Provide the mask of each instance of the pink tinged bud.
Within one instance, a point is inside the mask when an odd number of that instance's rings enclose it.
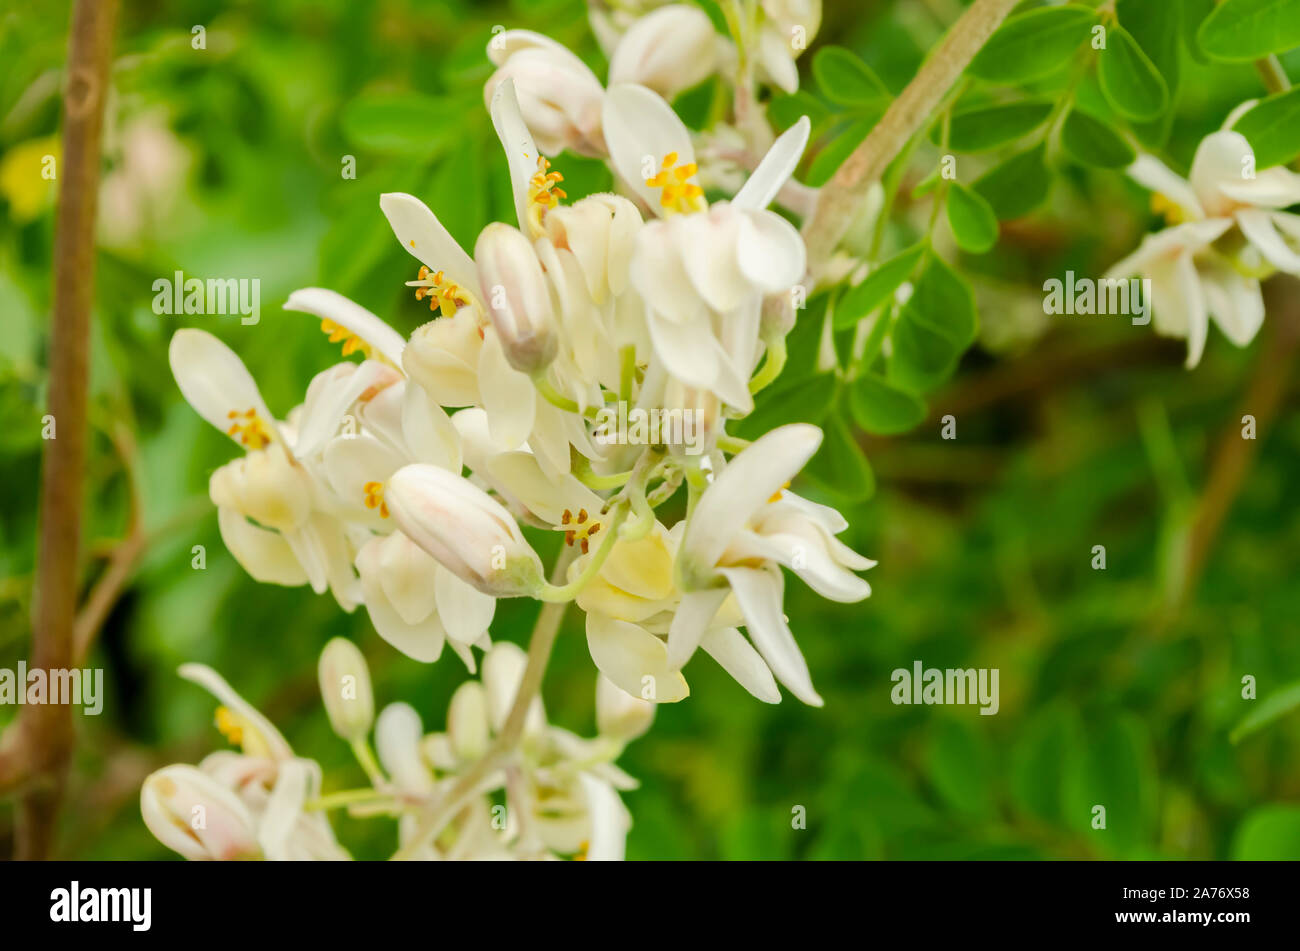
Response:
[[[349,741],[365,738],[374,722],[374,702],[370,676],[364,656],[352,642],[337,636],[326,645],[319,660],[318,674],[323,703],[332,727],[337,735]]]
[[[141,792],[141,812],[147,826],[160,842],[189,860],[236,860],[261,858],[261,852],[256,833],[256,823],[248,808],[234,792],[197,768],[189,765],[172,765],[151,774],[144,782]]]
[[[461,476],[431,465],[415,464],[400,469],[390,478],[385,496],[392,516],[399,529],[443,566],[480,591],[495,597],[533,596],[543,584],[543,571],[540,559],[525,540],[513,517],[500,503]]]
[[[489,314],[510,365],[518,371],[532,375],[546,368],[555,358],[558,346],[554,318],[548,285],[531,242],[517,229],[501,223],[488,224],[479,237],[475,247],[475,256],[481,285],[487,296]]]
[[[637,20],[624,35],[610,58],[609,84],[635,83],[651,88],[667,100],[706,79],[716,68],[719,38],[706,14],[698,8],[682,3],[663,7]]]

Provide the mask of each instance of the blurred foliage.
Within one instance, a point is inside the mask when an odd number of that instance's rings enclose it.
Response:
[[[991,254],[952,253],[975,286],[981,341],[925,406],[884,377],[866,376],[854,394],[814,369],[819,342],[806,331],[829,302],[814,298],[791,339],[791,363],[750,426],[821,415],[830,429],[809,490],[845,508],[849,545],[878,559],[872,599],[856,606],[825,603],[792,579],[785,605],[826,707],[762,706],[704,658],[690,665],[691,698],[659,710],[656,726],[620,762],[644,784],[625,798],[634,817],[630,858],[1300,857],[1300,718],[1284,709],[1228,739],[1239,723],[1300,678],[1300,510],[1295,505],[1300,436],[1294,391],[1264,440],[1198,587],[1179,605],[1188,519],[1218,434],[1238,424],[1237,405],[1268,334],[1240,352],[1215,335],[1199,370],[1184,372],[1179,347],[1148,346],[1150,329],[1097,318],[1044,319],[1037,283],[1070,268],[1095,275],[1134,245],[1149,223],[1144,194],[1113,171],[1065,165],[1043,211],[1004,230]],[[78,758],[61,840],[66,856],[156,859],[166,854],[139,821],[138,784],[148,770],[221,747],[208,696],[173,673],[186,660],[212,664],[326,769],[326,790],[355,786],[363,777],[316,702],[315,657],[332,635],[353,638],[372,660],[378,702],[410,701],[435,730],[464,671],[450,654],[430,668],[401,657],[375,635],[363,610],[346,616],[329,597],[253,583],[223,550],[205,485],[230,448],[183,403],[167,369],[166,342],[179,325],[212,328],[243,356],[277,415],[297,403],[310,376],[338,358],[310,321],[278,307],[292,289],[319,284],[351,296],[407,333],[428,318],[403,284],[414,272],[376,206],[381,191],[420,194],[465,245],[487,221],[514,217],[504,164],[483,104],[484,48],[496,24],[545,30],[605,73],[578,0],[500,3],[399,0],[155,0],[124,3],[106,142],[102,249],[97,262],[87,584],[126,525],[130,491],[113,431],[133,431],[148,552],[106,625],[91,662],[106,669],[105,714],[78,718]],[[51,271],[52,185],[35,174],[44,155],[55,154],[67,4],[33,0],[0,13],[0,315],[0,567],[0,666],[13,668],[27,651]],[[810,113],[823,136],[800,176],[824,182],[912,75],[959,2],[827,2],[821,46],[802,61],[806,90],[773,104],[779,125]],[[1198,69],[1180,88],[1165,152],[1184,169],[1197,142],[1243,99],[1262,95],[1249,63]],[[174,273],[260,278],[262,319],[155,316],[152,281]],[[998,667],[1002,708],[894,706],[889,673],[919,659],[928,667]],[[549,671],[544,695],[553,721],[589,734],[593,725],[593,666],[571,617]],[[396,836],[390,823],[338,819],[340,838],[361,858],[387,855]],[[611,187],[603,165],[566,155],[561,162],[570,196]],[[525,642],[536,606],[502,601],[492,635]],[[886,246],[900,252],[915,242],[907,190]],[[982,232],[981,205],[971,200],[952,227]],[[1042,352],[1073,355],[1059,374],[1035,372]],[[939,413],[956,415],[957,440],[940,439]],[[1107,830],[1090,828],[1093,804],[1107,806]],[[1243,676],[1257,678],[1259,701],[1242,700]],[[1093,545],[1106,546],[1106,570],[1093,570]],[[206,49],[191,48],[192,26],[205,27]],[[194,545],[206,548],[206,569],[191,568]],[[13,815],[0,809],[0,852]],[[880,436],[860,437],[845,420],[854,419]]]

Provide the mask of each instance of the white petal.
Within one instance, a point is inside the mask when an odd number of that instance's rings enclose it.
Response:
[[[388,446],[372,436],[364,434],[336,437],[326,445],[323,455],[323,469],[330,486],[343,503],[358,514],[372,516],[379,528],[379,510],[367,511],[365,486],[373,482],[384,483],[408,461]]]
[[[366,360],[356,366],[356,370],[349,374],[336,374],[326,370],[317,377],[329,375],[324,384],[312,390],[306,403],[293,449],[295,456],[301,459],[312,456],[337,434],[344,416],[355,403],[376,387],[398,379],[392,368],[376,360]]]
[[[299,819],[303,814],[303,808],[311,783],[310,767],[306,761],[290,760],[282,764],[277,773],[277,778],[258,826],[258,841],[266,858],[273,861],[289,859],[288,842]]]
[[[279,533],[252,524],[241,514],[228,506],[218,506],[218,525],[224,543],[235,559],[254,579],[262,583],[296,586],[306,584],[308,579],[289,545]]]
[[[435,790],[434,780],[420,754],[420,743],[424,732],[419,713],[407,703],[393,703],[384,708],[377,721],[375,731],[376,749],[380,762],[398,787],[405,791],[417,794],[428,794]]]
[[[678,217],[664,222],[652,222],[644,226],[637,235],[629,269],[629,278],[633,287],[650,308],[672,322],[688,323],[705,315],[704,301],[695,289],[682,255],[694,241],[690,234],[696,226]]]
[[[360,339],[395,367],[401,367],[401,356],[406,340],[395,330],[371,312],[345,297],[331,290],[320,288],[307,288],[294,291],[283,306],[287,310],[306,312],[339,325]]]
[[[668,662],[672,668],[680,670],[689,660],[701,642],[720,606],[729,594],[727,587],[720,587],[684,593],[673,618],[667,638]]]
[[[603,128],[612,161],[622,180],[658,214],[662,214],[659,190],[646,185],[646,179],[656,174],[666,154],[677,153],[676,166],[695,162],[689,131],[669,105],[655,92],[643,86],[623,83],[611,86],[605,97],[603,107]]]
[[[483,300],[473,261],[439,221],[434,213],[419,199],[404,193],[384,193],[380,199],[381,207],[402,247],[433,271],[443,271],[452,281],[472,292],[477,299]]]
[[[502,448],[511,449],[518,447],[526,441],[534,425],[536,392],[529,377],[510,366],[497,335],[490,328],[485,335],[479,361],[480,390],[493,440]]]
[[[1220,186],[1238,184],[1243,182],[1247,169],[1254,169],[1254,153],[1247,139],[1237,131],[1221,130],[1210,134],[1203,139],[1195,154],[1189,177],[1191,186],[1207,216],[1216,217],[1230,211],[1232,202],[1225,195]]]
[[[1258,280],[1246,278],[1227,267],[1203,270],[1201,274],[1202,284],[1210,312],[1226,337],[1237,346],[1244,347],[1251,342],[1262,324],[1266,312]]]
[[[688,556],[695,571],[707,572],[717,563],[732,536],[747,524],[751,517],[794,477],[819,448],[822,438],[821,430],[813,425],[799,423],[785,425],[767,433],[732,459],[703,494],[687,524],[679,557]]]
[[[666,647],[662,641],[639,626],[604,616],[588,614],[586,626],[588,647],[596,667],[618,687],[633,696],[659,703],[678,702],[690,693],[683,674],[669,666]],[[647,687],[654,693],[647,697]]]
[[[749,636],[777,679],[797,697],[812,706],[823,706],[823,701],[813,688],[807,665],[785,620],[782,610],[782,577],[779,569],[723,568],[722,572],[730,583],[744,615]]]
[[[1157,159],[1142,153],[1126,171],[1137,182],[1152,191],[1163,195],[1176,205],[1187,218],[1194,220],[1204,218],[1205,214],[1196,193],[1188,182],[1177,175]]]
[[[708,212],[678,219],[682,226],[676,229],[673,238],[680,249],[679,257],[690,279],[691,284],[713,310],[721,312],[735,308],[750,290],[750,284],[741,269],[737,254],[744,215],[738,213],[734,207],[724,202],[711,207]]]
[[[754,210],[766,208],[789,179],[799,162],[806,147],[810,132],[810,119],[804,115],[776,140],[744,185],[734,196],[732,203],[735,207]]]
[[[230,413],[254,410],[273,435],[274,429],[271,416],[250,373],[237,355],[226,345],[210,333],[196,329],[187,328],[176,331],[169,344],[169,360],[171,369],[184,398],[200,416],[224,433],[228,433],[231,424]]]
[[[806,249],[798,230],[781,216],[769,211],[758,211],[742,216],[738,236],[737,251],[740,270],[752,283],[766,292],[785,291],[801,279],[805,271]]]
[[[178,675],[203,687],[229,709],[254,725],[261,739],[265,741],[274,759],[290,759],[293,755],[292,748],[280,732],[264,715],[239,695],[221,675],[206,665],[195,663],[187,663],[178,667]]]
[[[489,627],[494,616],[496,600],[463,581],[450,571],[439,569],[435,575],[434,585],[438,608],[438,615],[449,638],[467,645],[475,642]]]
[[[1262,208],[1280,209],[1300,203],[1300,176],[1286,168],[1277,167],[1259,171],[1255,178],[1236,182],[1224,182],[1220,187],[1223,193],[1238,201]]]
[[[655,351],[670,373],[684,383],[707,389],[712,387],[717,378],[721,361],[719,349],[708,316],[701,316],[683,324],[667,319],[656,311],[647,321]]]
[[[459,437],[447,414],[419,384],[411,383],[406,388],[401,412],[402,430],[407,449],[414,461],[437,465],[450,471],[460,471],[463,463]]]
[[[771,671],[758,653],[736,628],[713,628],[705,633],[700,645],[735,680],[755,697],[767,703],[780,703],[781,695]]]
[[[587,809],[591,827],[589,842],[586,856],[588,861],[623,861],[625,854],[626,836],[631,820],[617,793],[610,784],[602,781],[587,773],[583,773],[579,776],[587,801]]]
[[[498,85],[493,94],[490,110],[494,128],[506,154],[519,226],[526,234],[530,234],[529,213],[529,186],[531,178],[538,170],[539,153],[521,113],[513,79],[507,78]]]
[[[1300,255],[1295,252],[1279,234],[1273,223],[1273,215],[1269,212],[1257,209],[1242,209],[1236,213],[1236,219],[1248,241],[1275,267],[1290,274],[1300,274]]]

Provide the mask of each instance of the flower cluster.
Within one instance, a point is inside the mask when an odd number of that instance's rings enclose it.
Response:
[[[692,135],[665,100],[728,60],[728,48],[699,9],[675,5],[655,9],[620,33],[606,89],[573,54],[540,35],[515,30],[494,37],[488,52],[499,67],[486,86],[491,117],[506,156],[518,220],[487,225],[470,250],[460,247],[431,210],[411,194],[384,194],[379,207],[418,269],[410,285],[434,316],[406,338],[370,311],[325,288],[297,290],[284,306],[311,316],[348,359],[316,375],[298,408],[274,417],[241,360],[212,334],[187,328],[171,339],[170,365],[187,402],[243,451],[210,477],[221,533],[234,558],[258,581],[329,591],[346,612],[363,605],[378,634],[411,659],[434,662],[447,646],[481,677],[462,686],[451,703],[446,733],[425,736],[417,712],[400,703],[383,710],[374,727],[379,762],[368,752],[373,706],[364,661],[351,645],[332,644],[322,658],[322,689],[335,731],[352,743],[373,784],[347,806],[400,817],[401,857],[620,856],[628,817],[616,793],[633,782],[611,764],[625,742],[648,727],[654,703],[681,701],[690,691],[682,670],[700,647],[755,697],[775,704],[781,685],[807,704],[822,704],[783,611],[784,565],[827,599],[858,601],[871,592],[858,573],[874,564],[836,539],[847,526],[837,511],[790,492],[788,485],[818,449],[822,432],[807,423],[778,427],[749,444],[727,433],[727,424],[752,412],[754,392],[780,372],[790,319],[803,295],[805,248],[797,228],[768,207],[788,183],[808,140],[807,118],[776,138],[732,197],[706,197]],[[321,818],[320,770],[295,756],[278,732],[210,670],[182,669],[224,701],[218,724],[243,749],[152,775],[141,797],[146,819],[159,838],[186,857],[335,857],[343,854]],[[547,724],[537,700],[522,723],[507,722],[513,702],[529,703],[523,651],[488,636],[498,598],[577,604],[584,611],[588,648],[599,675],[600,737],[588,742]],[[686,441],[671,427],[633,445],[596,438],[597,421],[615,405],[696,420],[704,439]],[[621,192],[571,198],[550,158],[563,149],[607,158]],[[793,74],[765,39],[791,11],[766,2],[757,41],[766,73],[785,86]],[[562,535],[561,557],[549,572],[522,528]],[[491,793],[505,789],[506,821],[495,823]],[[206,831],[191,828],[187,815],[206,804]],[[345,679],[352,697],[335,695]]]

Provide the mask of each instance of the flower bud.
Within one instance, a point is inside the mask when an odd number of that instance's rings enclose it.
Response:
[[[399,702],[387,705],[380,713],[375,730],[376,752],[382,765],[397,786],[406,793],[425,796],[434,789],[434,778],[422,759],[421,747],[423,736],[423,726],[418,712],[408,704]]]
[[[190,860],[236,860],[261,858],[261,852],[256,833],[256,823],[249,809],[234,792],[192,765],[177,764],[163,768],[147,777],[141,788],[141,812],[146,825],[160,842]]]
[[[337,735],[348,741],[356,741],[367,735],[374,721],[374,702],[370,676],[364,656],[352,642],[337,636],[327,643],[319,659],[318,674],[322,698],[331,725]]]
[[[522,115],[538,147],[543,153],[553,155],[567,149],[583,155],[600,156],[605,154],[601,118],[604,90],[598,78],[580,59],[562,45],[540,34],[524,30],[511,30],[494,37],[488,48],[488,55],[499,67],[485,85],[485,103],[490,105],[497,86],[507,78],[515,80]]]
[[[495,644],[483,659],[481,679],[486,693],[489,721],[494,731],[499,732],[504,726],[522,682],[527,665],[527,656],[523,650],[513,643],[503,641]],[[539,696],[532,701],[525,722],[525,733],[533,734],[545,726],[545,715],[541,700]]]
[[[487,694],[482,685],[475,681],[467,681],[456,690],[450,702],[447,719],[447,729],[452,749],[460,761],[472,761],[481,758],[487,751],[490,740]]]
[[[719,38],[708,16],[697,7],[681,4],[662,7],[637,20],[621,39],[610,59],[609,84],[635,83],[651,88],[670,101],[679,93],[699,83],[712,73],[716,67]]]
[[[403,467],[390,478],[385,498],[396,524],[410,539],[468,584],[493,597],[530,596],[539,590],[544,581],[541,560],[527,543],[510,513],[488,494],[459,475],[434,466],[417,464]]]
[[[488,297],[488,311],[510,365],[518,371],[532,375],[544,369],[554,360],[558,347],[554,316],[547,282],[531,242],[517,229],[503,223],[491,223],[482,231],[475,245],[475,258],[481,283]]]
[[[656,704],[631,696],[615,685],[602,674],[598,673],[596,689],[596,714],[598,730],[601,735],[624,741],[630,741],[644,734],[650,727],[654,718]]]

